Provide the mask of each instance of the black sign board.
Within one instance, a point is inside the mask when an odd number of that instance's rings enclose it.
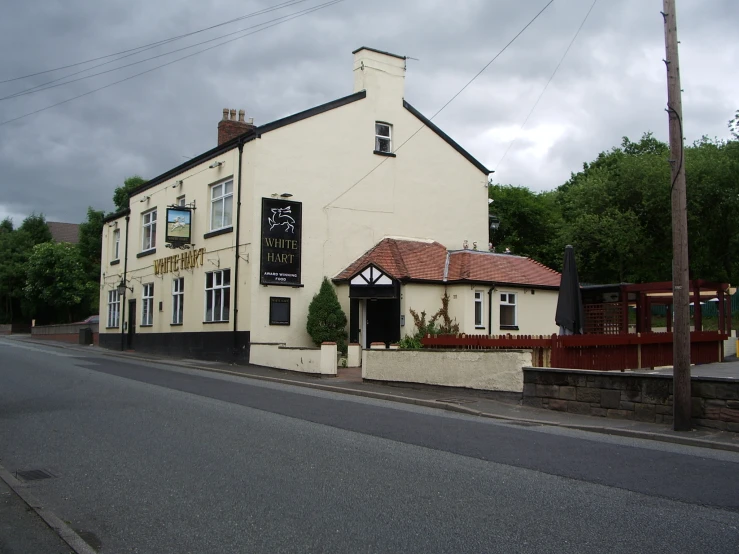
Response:
[[[187,244],[191,243],[191,224],[192,212],[190,208],[182,207],[168,207],[167,210],[165,243],[169,243],[174,245]]]
[[[302,218],[302,203],[274,198],[263,198],[262,203],[260,275],[260,283],[267,285],[301,286],[301,240]]]

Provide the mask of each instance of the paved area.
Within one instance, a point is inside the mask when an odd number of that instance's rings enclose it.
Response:
[[[697,428],[689,432],[676,432],[666,425],[632,421],[601,418],[539,409],[519,405],[512,395],[497,395],[479,391],[442,387],[431,387],[406,383],[397,384],[362,382],[360,368],[341,368],[337,377],[321,377],[251,365],[239,365],[188,359],[175,359],[132,352],[116,352],[92,346],[87,347],[49,341],[41,343],[86,352],[94,351],[107,355],[137,360],[144,360],[201,370],[218,372],[348,394],[434,407],[471,415],[536,424],[543,424],[610,434],[646,438],[676,443],[739,451],[739,434],[711,429]],[[720,370],[732,375],[739,369],[739,362],[725,362],[725,364],[709,364],[726,367],[711,368],[707,366],[694,366],[694,374],[708,374],[721,377]],[[39,341],[26,336],[15,336],[14,340],[25,340],[39,345]]]
[[[734,355],[723,362],[699,365],[693,365],[691,368],[691,375],[702,377],[710,377],[734,379],[739,380],[739,361]],[[661,374],[672,375],[673,371],[673,367],[664,367],[649,371],[641,371],[639,372],[657,373]]]
[[[59,536],[56,532],[47,525],[36,512],[25,503],[4,481],[0,478],[0,553],[5,554],[68,554],[73,551]]]

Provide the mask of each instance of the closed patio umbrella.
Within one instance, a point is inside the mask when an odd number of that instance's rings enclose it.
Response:
[[[567,245],[565,251],[563,268],[561,279],[555,321],[559,328],[559,335],[583,334],[584,316],[584,311],[573,246]]]

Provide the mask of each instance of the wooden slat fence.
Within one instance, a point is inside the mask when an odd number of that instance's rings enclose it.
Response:
[[[491,335],[429,335],[421,340],[425,348],[482,350],[497,349],[532,349],[532,364],[539,367],[552,367],[612,371],[672,365],[672,333],[649,333],[636,334],[570,335]],[[691,332],[691,361],[694,365],[723,361],[723,341],[728,339],[729,335],[713,331]]]

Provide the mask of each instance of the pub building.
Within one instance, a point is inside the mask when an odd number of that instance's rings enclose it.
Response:
[[[292,348],[313,346],[306,330],[308,306],[325,276],[332,280],[347,318],[350,340],[368,348],[373,341],[389,344],[415,331],[410,310],[435,314],[446,291],[450,298],[449,310],[464,333],[553,333],[559,274],[527,258],[488,252],[487,182],[490,171],[404,99],[406,58],[364,47],[353,52],[354,93],[258,127],[240,111],[224,109],[216,147],[144,183],[130,195],[130,208],[106,217],[103,232],[100,345],[112,349],[126,349],[183,357],[249,362],[252,345],[281,344]]]

